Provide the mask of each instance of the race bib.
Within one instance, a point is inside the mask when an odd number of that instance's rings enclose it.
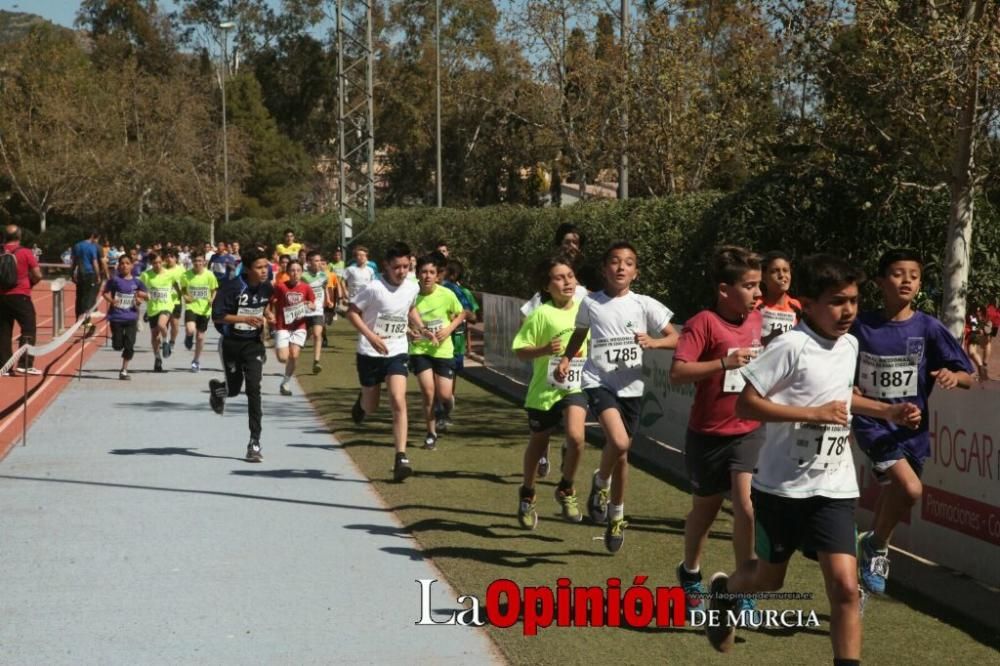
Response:
[[[115,295],[114,306],[119,309],[128,310],[133,309],[135,302],[135,295],[130,293],[128,294],[119,292]]]
[[[847,426],[827,424],[795,423],[794,428],[795,435],[790,447],[789,456],[796,461],[799,466],[810,464],[824,464],[828,470],[836,469],[851,457],[851,449],[849,439],[850,428]]]
[[[440,332],[445,327],[443,319],[435,319],[430,321],[425,322],[424,325],[431,333],[436,334]]]
[[[150,300],[157,301],[167,301],[171,299],[171,289],[169,288],[154,287],[149,290]]]
[[[876,398],[902,398],[918,396],[918,386],[919,358],[915,359],[911,356],[880,356],[861,351],[858,384],[865,396]]]
[[[311,311],[308,303],[304,302],[293,305],[287,306],[283,309],[283,316],[285,324],[291,324],[297,320],[309,315]]]
[[[555,379],[554,374],[562,359],[560,356],[554,356],[549,359],[547,371],[547,379],[549,384],[554,387],[565,390],[581,389],[582,373],[586,358],[579,357],[571,358],[569,367],[565,381],[559,382]]]
[[[384,340],[405,338],[408,326],[407,317],[404,315],[395,315],[379,314],[376,319],[374,333]]]
[[[264,307],[239,307],[236,314],[239,316],[263,317]],[[257,326],[241,322],[234,325],[235,330],[248,331],[258,330]]]
[[[189,296],[194,300],[205,300],[209,298],[210,290],[208,287],[189,287],[188,292]]]
[[[745,386],[746,381],[739,368],[734,368],[726,371],[723,380],[723,393],[740,393]],[[750,347],[752,356],[757,356],[761,348],[757,346]],[[727,352],[727,356],[738,350],[740,348],[729,348]]]
[[[321,284],[311,285],[315,300],[314,307],[314,311],[322,313],[326,296],[325,287]]]
[[[602,372],[612,372],[620,368],[636,368],[642,366],[643,351],[635,341],[635,337],[630,335],[611,338],[602,338],[594,340],[590,349],[590,356]]]
[[[796,323],[796,314],[792,312],[778,311],[765,308],[761,311],[763,323],[763,334],[765,337],[774,333],[782,333],[792,329]]]

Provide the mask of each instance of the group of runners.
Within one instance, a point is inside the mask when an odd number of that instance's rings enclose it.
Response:
[[[630,289],[640,270],[639,252],[626,240],[609,246],[594,269],[583,258],[584,235],[571,224],[557,229],[553,253],[539,263],[533,279],[538,292],[522,309],[525,318],[511,346],[518,357],[533,364],[525,402],[529,432],[516,518],[525,530],[538,527],[536,480],[550,474],[550,438],[560,427],[565,432],[555,497],[564,521],[603,524],[605,548],[615,554],[625,544],[629,449],[638,428],[644,352],[655,349],[674,349],[671,382],[696,386],[684,447],[693,504],[685,522],[684,549],[675,571],[691,609],[754,610],[754,593],[781,589],[791,554],[798,550],[820,563],[831,607],[831,634],[835,664],[859,664],[864,594],[885,592],[891,533],[921,496],[920,473],[930,453],[926,411],[932,389],[970,388],[975,380],[968,355],[938,320],[913,308],[922,280],[922,259],[909,249],[890,250],[881,257],[875,279],[882,293],[882,309],[858,314],[858,292],[864,273],[841,258],[827,254],[806,257],[795,268],[796,299],[791,296],[792,262],[785,254],[727,246],[717,249],[708,272],[715,302],[676,330],[668,306]],[[470,291],[461,285],[463,266],[450,258],[446,241],[417,257],[404,242],[388,246],[378,267],[358,245],[351,265],[325,266],[321,253],[304,251],[287,232],[274,266],[262,248],[250,248],[233,269],[223,260],[221,281],[199,256],[190,270],[180,273],[171,254],[149,257],[147,270],[136,279],[129,257],[123,256],[103,292],[110,304],[115,348],[123,350],[123,379],[133,351],[137,303],[145,302],[157,367],[172,350],[180,301],[188,310],[186,345],[196,348],[191,370],[197,370],[209,318],[220,332],[225,380],[210,380],[210,404],[217,413],[245,386],[249,407],[248,461],[262,461],[260,388],[266,330],[273,329],[277,356],[286,368],[279,392],[286,395],[299,353],[312,333],[317,373],[327,314],[340,303],[357,334],[356,365],[360,389],[350,414],[357,425],[379,407],[383,386],[388,393],[394,448],[393,479],[399,483],[414,473],[408,454],[407,376],[414,373],[422,397],[423,447],[433,451],[451,423],[456,373],[461,370],[467,341],[466,326],[479,308]],[[715,573],[706,586],[700,567],[708,534],[727,495],[733,506],[733,574]],[[871,530],[856,536],[855,505],[859,494],[850,442],[866,453],[882,488]],[[605,441],[583,509],[575,488],[588,412],[599,422]],[[733,646],[735,630],[722,612],[723,625],[707,629],[711,645],[725,652]]]

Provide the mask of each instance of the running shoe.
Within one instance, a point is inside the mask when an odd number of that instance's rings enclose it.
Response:
[[[521,527],[528,530],[534,530],[538,522],[538,517],[535,502],[535,497],[519,497],[518,520]]]
[[[154,362],[154,372],[164,372],[163,367],[163,363],[161,358],[156,358]]]
[[[131,378],[128,372],[128,371],[124,369],[120,371],[119,376],[119,380],[130,380]]]
[[[592,484],[587,503],[588,514],[592,522],[596,524],[603,524],[607,522],[608,518],[608,505],[610,492],[610,486],[607,488],[600,488],[597,484],[598,471],[595,471],[592,478]]]
[[[260,444],[258,440],[252,437],[247,448],[246,459],[248,462],[259,463],[263,461]]]
[[[170,357],[171,353],[171,347],[169,342],[163,341],[161,344],[161,354],[164,359]]]
[[[676,576],[684,591],[686,606],[689,612],[693,610],[703,610],[703,601],[705,597],[705,588],[702,582],[703,578],[700,572],[696,573],[689,573],[684,569],[683,562],[676,568]]]
[[[401,482],[413,474],[413,470],[408,459],[404,453],[400,454],[397,454],[395,461],[393,472],[393,477],[395,482]]]
[[[567,522],[578,523],[582,521],[582,514],[578,505],[578,497],[575,490],[563,491],[556,487],[555,494],[555,500],[560,504],[562,518]]]
[[[200,363],[197,361],[192,361],[191,366],[191,372],[196,373],[200,372]]]
[[[440,432],[447,432],[453,424],[449,418],[442,416],[436,420],[436,429]]]
[[[549,461],[547,457],[542,457],[539,461],[537,469],[537,478],[544,478],[548,476],[550,469],[550,465]]]
[[[213,411],[217,414],[222,415],[224,411],[227,394],[227,390],[225,382],[220,380],[213,379],[209,381],[210,405]]]
[[[885,595],[886,583],[889,571],[888,549],[877,550],[871,544],[872,532],[866,532],[859,535],[857,545],[857,558],[859,570],[859,578],[862,585],[868,592],[878,595]]]
[[[360,425],[363,421],[365,417],[365,413],[361,405],[361,393],[359,393],[351,411],[351,417],[355,424]]]
[[[21,366],[19,366],[15,369],[18,374],[25,374],[35,376],[39,376],[43,374],[38,368],[32,367],[25,368]]]
[[[436,450],[436,444],[438,437],[436,434],[428,432],[425,437],[424,442],[423,449],[430,451]]]
[[[318,361],[314,361],[313,365],[312,366],[312,373],[314,374],[318,374],[322,371],[322,367]]]
[[[717,572],[711,577],[709,587],[710,593],[708,606],[709,612],[718,611],[719,621],[717,627],[710,623],[706,624],[706,635],[710,643],[718,652],[729,652],[735,642],[735,627],[729,621],[729,611],[735,610],[737,601],[727,598],[728,594],[726,584],[729,576],[721,572]]]
[[[184,345],[186,350],[191,351],[194,345],[194,335],[186,334],[184,340]]]
[[[172,352],[175,346],[175,340],[170,340],[168,345],[170,353],[172,354]]]
[[[292,391],[288,388],[287,384],[283,382],[279,387],[279,391],[280,395],[285,396],[292,396]]]
[[[628,527],[628,523],[622,518],[616,519],[608,519],[604,537],[604,543],[607,550],[612,553],[617,553],[622,547],[624,540],[624,530]]]

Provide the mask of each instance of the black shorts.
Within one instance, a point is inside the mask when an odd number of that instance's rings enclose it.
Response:
[[[602,412],[608,409],[617,409],[620,414],[629,438],[633,437],[638,427],[641,397],[622,397],[618,396],[610,390],[602,387],[584,389],[590,409],[594,415],[599,417]]]
[[[713,435],[687,430],[685,445],[685,464],[693,495],[706,497],[721,494],[731,490],[731,472],[742,472],[753,473],[759,452],[764,443],[764,427],[759,427],[751,432],[739,435]]]
[[[320,326],[325,326],[325,315],[318,315],[305,318],[305,320],[307,327]]]
[[[755,517],[755,551],[760,559],[774,564],[787,562],[796,550],[801,550],[806,557],[815,560],[820,552],[856,555],[855,499],[837,499],[820,496],[804,498],[789,498],[775,495],[753,488],[751,492]]]
[[[179,318],[181,315],[181,306],[178,302],[178,304],[174,305],[171,315],[172,318]]]
[[[159,312],[151,314],[147,312],[144,320],[152,324],[158,324],[159,317],[164,316],[170,316],[172,312],[165,310]]]
[[[455,368],[454,359],[450,358],[436,358],[425,355],[411,355],[409,358],[409,366],[411,371],[416,375],[420,374],[428,370],[432,370],[435,375],[452,380],[455,374]]]
[[[207,330],[210,319],[210,315],[199,315],[194,313],[189,310],[185,310],[185,324],[193,322],[196,324],[196,330],[200,332],[206,332]]]
[[[565,396],[547,411],[530,408],[525,408],[528,418],[529,430],[534,433],[546,432],[557,428],[562,422],[563,415],[566,408],[572,406],[577,406],[585,410],[587,406],[587,396],[583,393],[573,393]]]
[[[356,360],[359,382],[362,387],[371,387],[380,385],[385,380],[387,376],[394,375],[408,376],[407,363],[408,354],[404,354],[388,357],[375,357],[357,354]]]

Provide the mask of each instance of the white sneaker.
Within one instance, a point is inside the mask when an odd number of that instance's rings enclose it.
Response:
[[[26,374],[35,376],[39,376],[43,374],[40,370],[34,367],[24,368],[19,366],[15,369],[18,374]]]

